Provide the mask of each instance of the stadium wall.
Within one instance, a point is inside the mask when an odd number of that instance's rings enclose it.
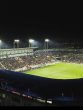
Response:
[[[28,89],[30,93],[35,97],[51,98],[54,98],[58,96],[62,96],[62,92],[64,96],[82,97],[83,97],[83,81],[82,77],[81,79],[75,79],[63,80],[55,79],[45,78],[37,76],[29,75],[23,73],[10,71],[8,70],[0,70],[0,81],[4,80],[6,82],[4,88],[7,88],[7,86],[10,87],[19,92],[22,94],[28,94]]]

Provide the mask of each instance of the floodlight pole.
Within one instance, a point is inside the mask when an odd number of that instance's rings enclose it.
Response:
[[[45,39],[45,49],[49,49],[48,48],[49,39]]]
[[[17,48],[19,48],[19,40],[14,40],[14,49],[15,47],[15,42],[17,44]]]
[[[0,40],[0,48],[1,50],[1,46],[2,40]]]
[[[44,42],[44,47],[46,50],[46,42]]]
[[[19,48],[19,42],[17,42],[17,48]]]
[[[48,41],[47,43],[47,50],[48,48]]]
[[[29,48],[32,47],[32,43],[34,42],[34,39],[29,39]]]

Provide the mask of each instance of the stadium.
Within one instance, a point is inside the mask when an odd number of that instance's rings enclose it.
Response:
[[[72,49],[66,48],[62,49],[47,49],[49,48],[41,49],[41,50],[37,48],[15,48],[11,49],[0,49],[0,96],[2,99],[2,100],[0,100],[1,105],[3,101],[1,101],[6,98],[6,102],[7,101],[8,94],[10,93],[13,95],[17,95],[14,97],[23,97],[18,99],[20,99],[19,104],[17,102],[15,105],[22,105],[22,104],[27,106],[28,105],[46,105],[50,106],[55,105],[55,106],[60,105],[83,105],[83,86],[82,88],[83,82],[83,50],[81,49]],[[13,102],[13,100],[11,105],[14,105]],[[2,91],[4,91],[4,95],[3,95]],[[10,99],[10,98],[8,99],[9,101]],[[25,99],[22,98],[27,98]]]

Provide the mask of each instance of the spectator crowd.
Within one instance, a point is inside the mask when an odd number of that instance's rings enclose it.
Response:
[[[82,52],[81,54],[77,52],[77,53],[68,52],[60,51],[42,51],[44,50],[38,51],[39,50],[35,51],[33,55],[29,55],[25,56],[26,55],[22,56],[10,57],[4,58],[0,58],[0,69],[5,69],[10,70],[21,71],[30,70],[34,68],[32,67],[38,68],[36,67],[41,67],[43,65],[45,66],[46,64],[55,62],[59,61],[70,62],[79,63],[83,63],[83,56]],[[39,65],[41,66],[38,66]]]

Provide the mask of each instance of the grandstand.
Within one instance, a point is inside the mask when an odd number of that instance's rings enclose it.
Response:
[[[0,89],[3,90],[11,91],[11,93],[13,89],[13,92],[20,93],[21,96],[29,96],[33,98],[31,99],[36,99],[36,101],[44,102],[45,104],[50,103],[53,105],[57,105],[62,103],[64,104],[62,105],[67,104],[66,102],[71,105],[74,104],[83,104],[83,99],[82,101],[83,95],[83,88],[82,90],[83,77],[71,79],[67,79],[63,80],[64,79],[58,79],[56,76],[55,79],[44,77],[37,76],[33,74],[25,74],[26,71],[28,73],[33,70],[48,66],[49,65],[53,65],[59,62],[79,64],[83,65],[83,50],[81,49],[48,49],[38,50],[38,49],[34,51],[34,49],[28,48],[19,48],[15,49],[0,49]],[[4,80],[5,84],[5,87],[3,81],[1,80]],[[77,103],[80,101],[81,99],[81,103]],[[74,73],[75,72],[71,73],[74,74]],[[51,76],[51,73],[50,74]],[[77,91],[78,90],[80,91]],[[43,101],[40,101],[41,100]]]
[[[26,48],[22,49],[7,49],[9,50],[1,49],[0,52],[0,68],[3,69],[18,71],[22,71],[29,70],[32,68],[35,68],[40,67],[44,65],[45,66],[47,64],[52,63],[56,63],[57,61],[68,62],[79,63],[83,63],[83,52],[80,48],[80,50],[69,49],[65,50],[67,49],[53,49],[43,50],[39,50],[33,51],[33,49],[29,49]]]
[[[16,56],[14,57],[18,56],[27,55],[32,53],[33,51],[33,49],[31,48],[16,48],[12,49],[0,49],[0,58],[12,57]]]

